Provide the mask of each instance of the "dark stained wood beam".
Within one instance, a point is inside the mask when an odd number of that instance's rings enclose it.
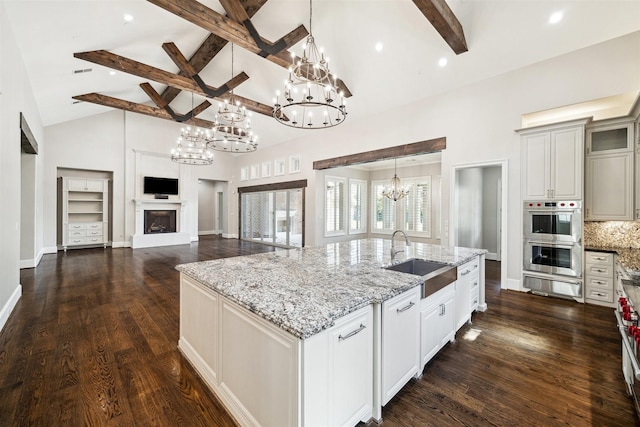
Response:
[[[197,73],[201,72],[205,67],[220,51],[228,42],[228,41],[214,34],[210,34],[199,47],[189,60],[190,64]],[[267,0],[240,0],[248,16],[253,17],[261,7],[265,4]],[[169,104],[180,93],[180,89],[169,86],[167,86],[161,95]],[[298,42],[296,40],[292,45]],[[183,75],[181,71],[179,74]]]
[[[242,72],[238,75],[234,77],[222,86],[219,89],[208,85],[203,81],[195,70],[174,43],[169,42],[162,45],[162,46],[165,51],[179,68],[182,75],[185,75],[193,79],[196,83],[205,93],[209,97],[213,98],[218,97],[232,90],[240,84],[250,78],[246,73]]]
[[[180,17],[249,51],[260,55],[264,52],[256,43],[246,27],[230,18],[220,14],[195,0],[146,0]],[[292,62],[291,54],[286,49],[274,54],[269,54],[265,56],[266,59],[286,69],[288,69]],[[352,94],[343,82],[339,78],[335,86],[344,93],[344,97],[350,97]],[[301,34],[300,27],[291,33]],[[270,41],[262,39],[265,44],[274,45]],[[290,36],[285,36],[282,40],[290,40]],[[300,58],[296,57],[296,61]]]
[[[423,154],[442,151],[446,148],[446,137],[439,138],[391,147],[328,159],[313,162],[313,170],[320,170],[338,167],[367,163],[380,160],[392,159],[406,156]]]
[[[139,85],[158,107],[164,109],[176,122],[187,122],[189,119],[194,118],[211,106],[210,102],[206,100],[187,113],[182,115],[175,113],[173,109],[168,104],[149,83],[143,83]]]
[[[191,78],[171,73],[103,50],[94,51],[75,53],[74,57],[141,77],[149,79],[156,82],[176,87],[206,97],[207,95]],[[249,110],[261,114],[272,116],[273,107],[246,98],[235,96]],[[232,81],[237,78],[241,80],[245,77],[236,76]],[[221,95],[220,99],[226,99],[227,95]]]
[[[175,122],[173,118],[168,112],[163,109],[143,104],[140,104],[112,97],[95,93],[90,93],[81,95],[74,96],[72,98],[80,101],[87,102],[132,112],[138,113],[157,118],[168,120]],[[203,128],[212,128],[215,123],[203,119],[193,118],[184,122],[186,123]]]
[[[241,23],[250,18],[246,11],[244,7],[239,0],[220,0],[221,5],[222,5],[226,12],[228,17],[239,23]]]
[[[413,2],[443,38],[456,54],[460,54],[468,51],[466,42],[462,26],[451,9],[450,9],[445,0],[413,0]]]

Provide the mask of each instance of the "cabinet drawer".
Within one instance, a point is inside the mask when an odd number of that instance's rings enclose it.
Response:
[[[87,224],[85,223],[70,223],[68,224],[68,228],[71,232],[71,230],[85,230],[87,226]]]
[[[479,277],[479,260],[477,256],[473,259],[463,264],[458,267],[458,279],[464,278],[468,280],[472,280],[475,278]]]
[[[587,265],[586,272],[586,276],[596,276],[609,278],[613,278],[613,265]]]
[[[86,237],[86,243],[89,244],[103,243],[104,241],[103,237],[101,236],[96,236],[92,237]]]
[[[86,244],[87,242],[87,238],[85,237],[72,237],[74,238],[69,238],[69,240],[68,244],[71,245],[77,245]]]
[[[476,311],[477,311],[478,306],[479,302],[479,288],[476,288],[475,292],[472,288],[470,299],[471,312]]]
[[[102,236],[102,230],[86,230],[86,235],[90,237],[95,237]]]
[[[606,290],[613,290],[613,278],[595,277],[587,276],[585,285],[587,289]]]
[[[71,239],[78,237],[85,237],[87,232],[87,230],[83,229],[70,229],[68,235],[70,240]]]
[[[99,230],[101,233],[103,229],[103,223],[99,222],[94,222],[90,223],[86,223],[86,228],[89,230]]]
[[[587,289],[586,293],[585,298],[595,300],[612,303],[613,301],[613,290]]]
[[[613,253],[607,253],[587,251],[585,253],[585,258],[586,264],[599,265],[603,265],[613,266]]]

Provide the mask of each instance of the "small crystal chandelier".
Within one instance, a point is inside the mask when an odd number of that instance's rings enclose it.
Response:
[[[213,163],[213,154],[208,146],[207,140],[209,135],[207,131],[197,128],[186,127],[181,129],[181,135],[178,139],[177,143],[177,147],[171,150],[171,160],[178,163],[196,165],[209,165]]]
[[[343,122],[347,113],[343,92],[338,94],[336,88],[337,78],[335,74],[331,75],[328,64],[329,60],[324,55],[323,51],[317,48],[312,33],[312,1],[310,0],[309,29],[309,35],[303,48],[303,57],[295,64],[295,54],[291,54],[294,61],[289,69],[289,77],[285,82],[284,97],[280,105],[280,94],[278,90],[274,99],[273,117],[279,122],[287,126],[305,129],[321,129],[335,126]]]
[[[400,178],[397,175],[397,168],[396,159],[394,159],[394,175],[391,182],[390,186],[385,186],[382,192],[382,195],[394,201],[394,202],[401,199],[406,196],[409,192],[409,190],[404,188],[401,184]]]
[[[235,99],[233,88],[230,92],[230,97],[223,103],[219,103],[218,113],[215,117],[214,124],[211,137],[206,138],[210,148],[220,151],[224,151],[238,153],[252,152],[257,150],[257,137],[252,130],[250,121],[247,115],[246,107],[241,106],[240,102]],[[232,61],[231,70],[232,79],[233,78],[234,56],[232,43],[231,48]]]

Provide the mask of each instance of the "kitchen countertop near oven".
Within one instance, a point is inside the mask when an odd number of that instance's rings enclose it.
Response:
[[[260,254],[178,265],[179,271],[298,337],[307,338],[331,326],[339,318],[368,304],[382,302],[406,290],[420,285],[424,280],[421,276],[415,276],[382,268],[390,263],[391,239],[363,239],[331,244],[315,248],[292,249]],[[459,265],[486,251],[482,249],[474,249],[426,244],[415,242],[405,248],[404,242],[398,241],[397,248],[405,250],[396,256],[396,262],[417,258],[441,262],[451,265]]]

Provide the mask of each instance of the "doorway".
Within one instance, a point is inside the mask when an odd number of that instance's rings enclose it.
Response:
[[[506,160],[493,162],[453,166],[452,170],[454,191],[452,201],[453,225],[452,229],[453,245],[457,246],[483,249],[487,250],[486,259],[490,260],[501,261],[501,283],[506,284],[507,254],[503,252],[502,248],[506,247],[506,220],[507,213],[506,204],[507,200],[506,189],[507,169]]]
[[[198,235],[217,235],[223,233],[226,215],[223,206],[228,182],[215,180],[199,179],[198,184]]]

